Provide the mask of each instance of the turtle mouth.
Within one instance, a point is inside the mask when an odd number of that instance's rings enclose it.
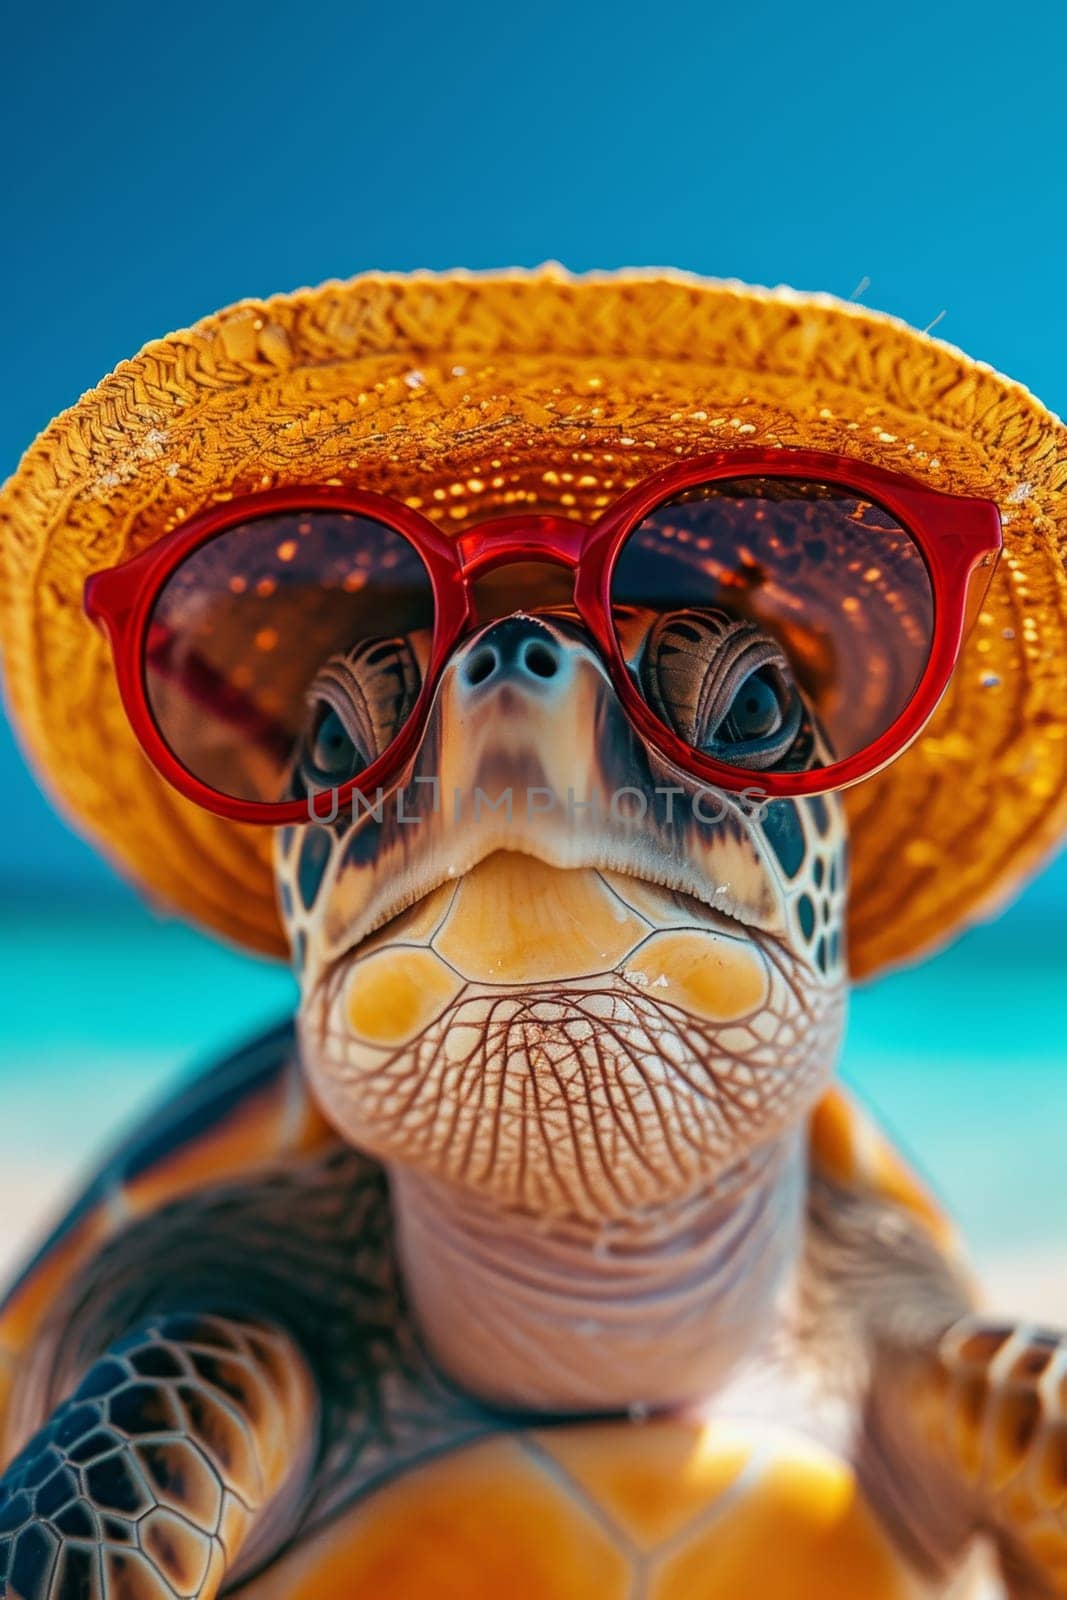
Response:
[[[789,925],[785,894],[758,829],[737,798],[699,786],[643,746],[628,725],[598,663],[577,651],[563,699],[542,702],[534,693],[505,707],[501,695],[473,710],[464,701],[456,672],[442,679],[437,710],[405,782],[375,811],[359,817],[348,831],[325,890],[316,943],[320,970],[351,954],[380,930],[452,881],[457,883],[497,852],[528,857],[551,869],[612,873],[668,895],[680,894],[752,936],[788,937]]]
[[[391,1172],[417,1171],[440,1177],[498,1206],[595,1222],[645,1211],[701,1189],[808,1105],[825,1073],[840,1007],[835,996],[741,902],[732,916],[725,887],[687,894],[684,872],[661,873],[661,884],[607,850],[556,866],[541,851],[502,847],[462,874],[426,871],[406,895],[381,896],[375,914],[328,950],[314,975],[307,974],[299,1021],[302,1059],[324,1114],[348,1141],[385,1162]]]
[[[593,872],[622,878],[651,891],[665,891],[683,914],[704,926],[786,947],[788,941],[785,911],[760,862],[758,871],[761,893],[740,893],[728,881],[710,882],[698,864],[666,853],[660,859],[636,861],[632,842],[605,840],[599,847],[574,850],[573,841],[542,839],[535,842],[511,839],[434,866],[426,863],[422,871],[381,883],[378,892],[345,929],[319,974],[316,986],[328,982],[371,938],[384,935],[411,911],[449,884],[457,885],[492,856],[504,853],[532,860],[559,871]],[[752,852],[751,843],[742,835],[744,846]]]

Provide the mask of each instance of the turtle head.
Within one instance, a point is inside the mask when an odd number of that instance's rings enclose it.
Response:
[[[354,800],[331,819],[280,831],[276,854],[280,896],[302,985],[300,1032],[306,1071],[325,1113],[348,1140],[390,1163],[460,1184],[497,1204],[555,1217],[618,1218],[703,1191],[805,1116],[832,1070],[843,1013],[844,826],[836,798],[761,803],[754,793],[739,796],[701,787],[646,746],[628,722],[596,650],[566,605],[504,611],[460,643],[443,671],[422,742],[396,790]],[[796,754],[797,717],[777,691],[775,650],[759,639],[742,640],[760,676],[731,668],[741,643],[714,613],[654,619],[636,610],[626,621],[628,652],[655,707],[691,740],[717,694],[716,727],[766,767],[775,761],[775,741]],[[417,635],[379,641],[326,663],[317,682],[293,781],[308,790],[337,784],[387,745],[418,691],[428,645]]]

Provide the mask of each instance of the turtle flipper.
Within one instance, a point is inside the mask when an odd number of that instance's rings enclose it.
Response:
[[[1067,1335],[986,1317],[974,1312],[971,1286],[952,1230],[887,1141],[856,1107],[835,1091],[820,1106],[812,1125],[808,1294],[814,1334],[821,1349],[864,1351],[863,1442],[858,1466],[871,1500],[920,1569],[945,1573],[979,1533],[993,1539],[1012,1600],[1067,1600]]]
[[[257,1321],[171,1313],[150,1319],[93,1363],[73,1394],[55,1410],[0,1478],[0,1591],[7,1600],[110,1600],[121,1595],[126,1600],[210,1600],[239,1563],[244,1570],[255,1562],[257,1529],[269,1512],[271,1546],[275,1548],[290,1516],[297,1513],[310,1467],[316,1427],[315,1391],[304,1360],[288,1335]]]
[[[912,1380],[915,1411],[925,1441],[965,1487],[980,1522],[996,1540],[1010,1593],[1019,1600],[1044,1600],[1067,1592],[1067,1334],[975,1316],[958,1320],[939,1340],[932,1359]]]

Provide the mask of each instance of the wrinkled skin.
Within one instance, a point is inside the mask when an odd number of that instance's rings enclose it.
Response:
[[[302,968],[301,1037],[307,1069],[323,1107],[346,1138],[386,1160],[453,1183],[497,1206],[595,1223],[689,1200],[805,1117],[831,1073],[843,1016],[844,828],[837,798],[755,805],[744,798],[706,792],[641,747],[626,723],[604,670],[574,629],[559,617],[493,625],[465,643],[445,672],[422,748],[400,796],[385,799],[379,820],[365,810],[283,836],[277,856],[291,934]],[[488,681],[468,684],[469,667],[503,627],[537,642],[558,663],[549,679],[503,661]]]
[[[320,1104],[345,1140],[381,1158],[391,1174],[410,1289],[439,1360],[460,1381],[506,1403],[591,1406],[698,1399],[728,1368],[777,1293],[798,1244],[800,1129],[831,1074],[843,1018],[844,823],[838,798],[773,802],[705,790],[643,746],[629,726],[603,667],[568,611],[514,613],[482,628],[456,650],[437,691],[425,737],[399,791],[280,837],[276,863],[303,988],[299,1027],[305,1069]],[[404,706],[422,640],[329,663],[310,702],[309,733],[293,782],[313,789],[321,758],[338,754],[338,716],[365,761],[392,735],[385,708]],[[710,678],[723,706],[736,702],[745,680],[718,671],[731,643],[694,613],[679,651],[647,614],[626,619],[630,659],[661,665],[654,685],[663,711],[695,737]],[[614,1240],[657,1263],[647,1284],[663,1311],[655,1362],[647,1356],[648,1322],[622,1318],[613,1357],[571,1343],[574,1326],[598,1325],[570,1306],[570,1286]],[[671,1287],[693,1272],[694,1239],[707,1295],[728,1298],[716,1315],[732,1332],[713,1342],[696,1318],[676,1339]],[[492,1261],[530,1254],[529,1269],[554,1285],[546,1301],[520,1316]],[[815,752],[796,703],[781,748]],[[470,1323],[450,1290],[457,1277],[468,1279]],[[722,1262],[737,1253],[747,1265],[733,1280]]]

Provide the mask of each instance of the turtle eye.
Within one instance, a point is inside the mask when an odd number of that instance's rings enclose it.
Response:
[[[743,744],[772,738],[782,728],[788,709],[783,683],[765,668],[760,668],[750,674],[738,688],[719,730],[719,742]]]
[[[690,609],[660,616],[648,633],[641,663],[642,684],[656,713],[693,748],[733,766],[764,770],[783,764],[796,756],[795,747],[805,722],[805,709],[787,658],[779,642],[751,622],[734,619],[719,611]]]
[[[335,788],[357,776],[389,747],[410,715],[418,695],[421,676],[410,638],[369,639],[349,651],[332,657],[319,672],[308,694],[309,715],[299,754],[299,773],[309,788]]]
[[[357,775],[367,764],[365,753],[357,749],[355,741],[335,708],[326,702],[320,702],[308,741],[305,765],[308,775],[327,787],[334,787]]]

